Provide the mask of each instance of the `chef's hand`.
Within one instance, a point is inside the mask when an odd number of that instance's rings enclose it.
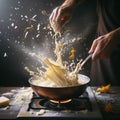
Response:
[[[89,54],[93,53],[92,58],[92,60],[95,60],[99,58],[102,59],[108,58],[110,55],[113,49],[116,45],[120,44],[120,28],[117,29],[105,35],[101,36],[94,40],[92,45],[89,51]]]
[[[55,8],[52,12],[49,18],[50,24],[52,28],[54,24],[55,23],[60,24],[58,25],[62,28],[61,29],[71,20],[73,13],[74,10],[76,6],[75,0],[65,0],[65,1],[62,5]]]

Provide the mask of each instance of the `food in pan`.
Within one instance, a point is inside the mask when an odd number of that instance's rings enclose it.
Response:
[[[42,61],[48,66],[46,67],[42,67],[45,69],[44,72],[38,68],[37,67],[38,74],[34,73],[36,72],[30,71],[28,67],[25,67],[25,68],[30,74],[31,75],[34,77],[34,82],[33,84],[48,87],[61,87],[76,86],[82,84],[84,84],[84,82],[78,78],[78,73],[81,69],[81,61],[77,63],[76,67],[73,71],[69,71],[67,66],[64,65],[63,62],[61,54],[63,48],[63,44],[60,42],[58,42],[55,40],[56,47],[54,53],[55,53],[57,57],[56,61],[55,61],[52,59],[45,57],[47,58],[42,59]],[[42,58],[36,55],[40,60]]]

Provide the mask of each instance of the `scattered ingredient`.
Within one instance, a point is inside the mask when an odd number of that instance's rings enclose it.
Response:
[[[41,11],[42,15],[47,15],[47,14],[46,10],[43,10]]]
[[[1,96],[0,99],[0,107],[4,107],[9,106],[10,101],[7,97]]]
[[[71,31],[72,30],[68,29],[64,31],[64,34],[70,33]]]
[[[76,50],[73,48],[72,47],[71,54],[69,57],[69,59],[74,59],[75,58],[75,54]]]
[[[113,110],[113,108],[111,104],[106,104],[104,108],[104,111],[107,112],[112,112]]]
[[[31,88],[23,88],[25,87],[21,88],[18,90],[17,90],[13,100],[10,102],[10,105],[22,105],[23,103],[26,99],[30,99],[32,96],[32,92],[33,92]]]
[[[4,53],[4,58],[8,56],[7,53]]]
[[[51,28],[50,24],[48,24],[47,27],[48,30],[52,30],[52,26]]]
[[[25,30],[31,30],[33,27],[33,25],[26,27]]]
[[[100,87],[102,88],[97,88],[96,92],[105,93],[109,92],[110,88],[111,85],[109,84],[105,86]]]
[[[36,115],[42,115],[47,111],[44,109],[40,109],[40,111],[36,112]]]
[[[7,93],[3,93],[2,96],[8,97],[8,98],[13,96],[15,94],[11,92],[5,92]]]

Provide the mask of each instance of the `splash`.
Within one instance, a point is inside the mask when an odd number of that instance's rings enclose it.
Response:
[[[83,82],[78,79],[78,73],[81,69],[81,62],[83,61],[79,61],[77,64],[75,69],[71,72],[69,71],[68,66],[67,67],[64,63],[63,65],[62,54],[62,49],[64,48],[64,44],[62,42],[55,40],[55,48],[54,52],[55,54],[57,59],[55,60],[45,57],[43,59],[42,56],[38,55],[35,54],[35,53],[31,55],[37,57],[40,61],[44,62],[45,66],[41,66],[42,70],[39,68],[37,68],[37,74],[34,72],[28,69],[30,68],[26,67],[24,68],[29,72],[32,77],[33,75],[34,81],[34,83],[32,84],[48,87],[60,87],[73,86],[83,84]]]

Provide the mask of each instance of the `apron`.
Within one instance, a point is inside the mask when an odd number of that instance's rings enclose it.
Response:
[[[113,51],[111,55],[108,59],[99,59],[93,62],[92,61],[91,67],[91,71],[90,75],[91,79],[91,85],[96,85],[94,86],[110,84],[115,86],[119,86],[120,84],[120,61],[119,63],[120,57],[120,45],[118,45]],[[118,0],[98,0],[97,2],[97,6],[98,24],[96,38],[99,36],[106,34],[111,31],[116,29],[116,28],[120,27],[120,1]]]

